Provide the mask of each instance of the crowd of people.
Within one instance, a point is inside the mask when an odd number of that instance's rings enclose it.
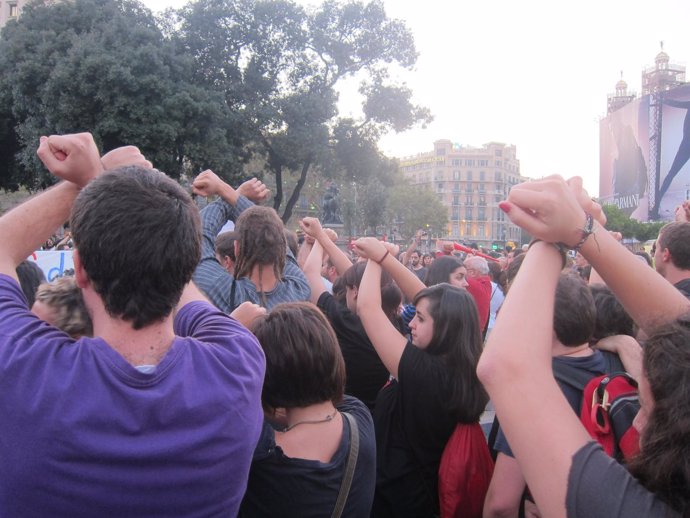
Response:
[[[690,210],[678,210],[678,221],[662,228],[651,261],[622,247],[619,235],[607,232],[601,207],[589,198],[579,179],[549,178],[515,186],[499,208],[534,238],[529,246],[494,254],[446,241],[422,253],[420,231],[405,248],[369,236],[356,239],[349,248],[315,217],[301,219],[299,235],[286,229],[274,209],[261,205],[270,193],[258,178],[233,187],[209,170],[192,181],[193,193],[210,200],[200,211],[189,193],[146,160],[135,146],[121,147],[101,156],[90,134],[41,136],[37,156],[60,182],[0,218],[0,510],[7,517],[83,516],[400,517],[595,517],[690,516]],[[578,418],[583,396],[558,375],[566,369],[593,377],[620,370],[639,385],[639,409],[633,425],[639,435],[631,458],[611,458],[587,432]],[[62,229],[62,246],[73,246],[74,274],[48,283],[28,257],[35,250],[55,244],[56,229]],[[459,506],[448,505],[448,464],[473,482],[449,488]],[[478,424],[489,403],[497,419],[488,440]],[[235,230],[220,232],[229,220]],[[492,449],[496,464],[482,451]]]

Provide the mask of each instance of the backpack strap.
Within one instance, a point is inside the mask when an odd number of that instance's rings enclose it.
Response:
[[[344,475],[334,509],[331,518],[340,518],[344,509],[349,493],[356,466],[359,450],[359,432],[357,423],[354,417],[345,412],[340,413],[348,422],[350,426],[350,448]]]
[[[589,381],[596,376],[574,366],[569,365],[564,362],[555,361],[552,363],[554,376],[558,380],[582,392]],[[604,359],[605,365],[605,371],[599,374],[608,374],[622,372],[626,371],[618,355],[607,351],[600,351]]]

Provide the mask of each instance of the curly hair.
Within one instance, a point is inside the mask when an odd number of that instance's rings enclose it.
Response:
[[[40,284],[36,294],[36,301],[44,304],[53,310],[54,320],[51,324],[75,338],[83,336],[93,336],[93,330],[91,318],[84,303],[82,293],[73,277],[61,277],[50,283]]]
[[[656,493],[683,516],[690,516],[690,315],[685,315],[673,323],[657,331],[644,345],[643,372],[649,383],[653,401],[646,425],[642,431],[639,454],[630,465],[631,471],[647,489]]]

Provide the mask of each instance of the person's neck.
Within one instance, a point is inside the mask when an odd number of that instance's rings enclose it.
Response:
[[[254,285],[259,292],[268,292],[274,289],[278,281],[273,270],[273,265],[254,265],[251,272],[249,279]]]
[[[423,265],[419,263],[415,265],[412,265],[412,269],[415,270],[419,270],[423,268]]]
[[[286,408],[286,429],[293,427],[311,426],[318,425],[322,423],[330,422],[329,416],[333,416],[336,410],[331,400],[303,407]],[[299,425],[300,422],[304,424]]]
[[[552,343],[552,357],[584,357],[593,355],[593,351],[589,345],[589,343],[585,343],[578,346],[566,346],[556,340]]]
[[[133,329],[131,322],[111,317],[101,305],[89,305],[93,326],[94,336],[102,338],[107,344],[115,350],[129,363],[134,366],[149,365],[157,365],[169,350],[174,340],[173,321],[172,315],[137,330]]]
[[[671,284],[675,284],[683,280],[690,278],[690,270],[686,270],[680,269],[670,264],[668,264],[664,276]]]

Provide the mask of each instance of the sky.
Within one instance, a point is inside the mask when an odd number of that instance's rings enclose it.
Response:
[[[380,149],[389,156],[401,157],[432,150],[434,140],[447,139],[462,145],[477,146],[493,141],[516,145],[522,176],[534,178],[557,174],[567,177],[581,175],[590,194],[598,195],[599,159],[599,120],[606,115],[606,94],[613,93],[622,73],[630,91],[641,92],[641,69],[653,65],[662,40],[672,63],[686,65],[690,63],[690,0],[658,0],[651,2],[636,0],[582,0],[568,3],[549,0],[425,0],[384,0],[387,15],[404,21],[413,33],[419,57],[413,71],[400,71],[396,74],[413,90],[415,102],[430,108],[435,120],[426,127],[383,136]],[[341,112],[357,115],[357,98],[344,90],[341,95]],[[184,0],[143,0],[153,10],[184,5]],[[305,5],[313,5],[314,1],[298,0]]]

